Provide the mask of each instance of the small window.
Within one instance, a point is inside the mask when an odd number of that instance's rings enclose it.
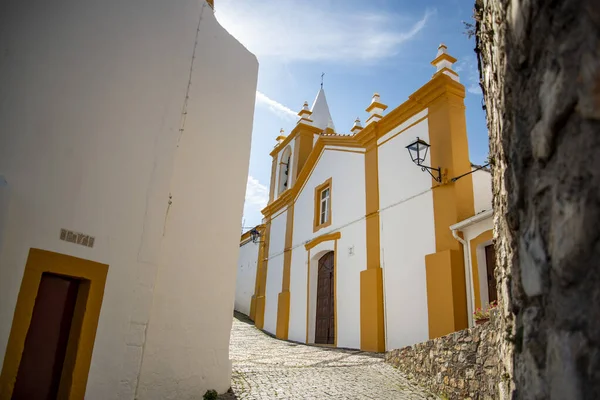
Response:
[[[327,188],[321,191],[320,212],[320,225],[324,224],[329,221],[328,220],[329,216],[328,212],[329,196],[330,190],[331,189]]]
[[[278,195],[288,189],[289,185],[289,174],[291,157],[292,153],[291,154],[291,149],[289,146],[284,149],[280,162],[279,175]]]
[[[331,177],[322,184],[315,188],[314,220],[313,227],[313,231],[315,232],[324,227],[331,225],[332,216],[331,213],[331,199],[332,195],[331,182]]]

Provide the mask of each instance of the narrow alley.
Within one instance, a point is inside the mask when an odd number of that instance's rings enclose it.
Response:
[[[222,399],[389,399],[436,399],[411,383],[398,371],[384,362],[382,355],[354,350],[346,350],[302,345],[275,339],[256,329],[251,322],[236,314],[232,328],[230,357],[233,363],[232,384],[232,392],[222,397]]]

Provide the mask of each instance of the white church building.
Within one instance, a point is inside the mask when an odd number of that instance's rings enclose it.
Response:
[[[472,311],[495,297],[495,286],[489,281],[488,264],[493,265],[494,254],[491,244],[491,182],[489,170],[470,164],[464,106],[465,90],[452,66],[456,61],[442,44],[432,64],[435,68],[432,78],[391,112],[377,93],[373,96],[364,125],[357,119],[349,134],[338,133],[333,123],[323,88],[319,91],[311,108],[305,103],[296,126],[287,136],[280,136],[273,152],[269,203],[263,211],[263,225],[241,237],[238,271],[236,305],[242,312],[246,309],[258,327],[282,339],[378,352],[426,341],[472,325]]]
[[[224,393],[230,386],[229,338],[231,329],[239,232],[247,176],[258,69],[257,59],[216,22],[212,0],[108,0],[98,1],[4,1],[0,15],[0,273],[0,399],[200,399],[210,388]],[[226,192],[228,196],[210,196],[208,192]]]

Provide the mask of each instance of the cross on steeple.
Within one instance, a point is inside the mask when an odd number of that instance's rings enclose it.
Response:
[[[325,74],[323,72],[321,75],[321,90],[323,87],[323,78]]]

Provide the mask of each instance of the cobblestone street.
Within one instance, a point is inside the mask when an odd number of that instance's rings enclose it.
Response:
[[[265,334],[243,319],[234,318],[232,331],[230,356],[233,362],[232,386],[233,392],[221,397],[223,399],[411,399],[436,399],[436,397],[428,395],[407,380],[399,371],[384,363],[382,355],[352,350],[344,350],[301,345],[277,340]]]

